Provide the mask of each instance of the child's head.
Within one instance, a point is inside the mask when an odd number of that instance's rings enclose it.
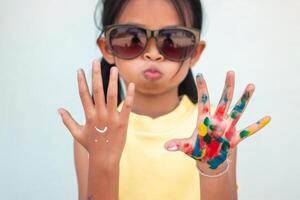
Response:
[[[99,47],[103,55],[101,62],[105,96],[106,96],[110,67],[117,66],[119,70],[119,74],[124,81],[126,87],[131,82],[135,83],[135,92],[146,95],[157,95],[172,91],[178,93],[178,95],[186,94],[195,104],[197,101],[197,91],[191,68],[196,63],[205,47],[205,43],[199,40],[203,16],[200,0],[102,0],[103,9],[102,14],[102,25],[103,29],[109,25],[118,24],[130,24],[130,26],[120,27],[109,32],[110,40],[108,43],[108,34],[105,34],[106,37],[99,37],[97,41]],[[154,30],[162,29],[168,26],[178,26],[192,28],[196,29],[181,29],[160,31],[157,42],[152,36],[147,40],[145,29]],[[119,78],[118,105],[124,97],[124,91],[121,90],[121,83]],[[160,76],[154,78],[158,73],[145,74],[145,70],[152,68],[160,71]],[[112,49],[112,44],[116,46]],[[175,48],[180,44],[180,48]],[[106,29],[108,33],[110,29]],[[136,51],[138,47],[140,51]]]

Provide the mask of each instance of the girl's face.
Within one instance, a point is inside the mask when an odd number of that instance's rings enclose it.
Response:
[[[182,62],[176,62],[168,60],[160,53],[156,46],[155,39],[151,37],[143,53],[138,57],[129,60],[121,59],[112,55],[105,47],[105,40],[101,39],[98,43],[104,57],[110,64],[114,64],[118,67],[120,76],[122,77],[127,87],[130,82],[135,83],[135,91],[143,94],[154,95],[166,92],[173,89],[177,89],[179,85],[187,75],[189,68],[193,66],[198,59],[205,46],[205,42],[201,41],[192,57]],[[162,28],[166,26],[175,25],[183,25],[174,5],[172,4],[170,0],[130,0],[127,5],[123,8],[122,12],[114,22],[118,24],[129,23],[135,23],[140,24],[150,29],[154,30]],[[144,72],[146,70],[154,67],[162,73],[159,79],[152,79],[146,76]]]

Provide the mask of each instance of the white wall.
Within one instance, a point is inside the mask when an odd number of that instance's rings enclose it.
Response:
[[[59,107],[67,108],[78,122],[83,121],[83,112],[77,90],[76,69],[82,67],[90,75],[91,60],[99,56],[95,41],[98,33],[93,23],[93,10],[97,0],[84,1],[74,0],[60,1],[56,0],[46,1],[29,0],[25,1],[9,0],[0,0],[0,119],[0,189],[1,199],[50,199],[75,199],[77,195],[76,179],[73,161],[72,139],[55,110]],[[238,158],[238,180],[240,188],[239,193],[240,199],[247,200],[257,199],[266,200],[299,199],[300,192],[297,186],[300,175],[300,166],[297,160],[300,149],[298,128],[299,110],[296,103],[300,101],[300,96],[297,92],[300,88],[299,68],[300,64],[300,11],[300,0],[204,0],[206,19],[203,38],[207,43],[207,47],[195,70],[203,72],[208,83],[211,99],[214,103],[218,102],[223,87],[226,70],[233,69],[236,73],[236,87],[234,101],[238,99],[248,82],[253,82],[256,86],[255,93],[237,127],[242,128],[265,115],[270,115],[274,118],[267,127],[239,145]]]

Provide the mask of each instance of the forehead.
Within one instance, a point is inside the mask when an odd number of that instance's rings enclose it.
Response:
[[[177,12],[176,8],[170,0],[130,0],[121,11],[120,16],[116,19],[116,23],[134,23],[139,24],[151,29],[158,29],[167,26],[180,25],[184,25],[178,13]]]

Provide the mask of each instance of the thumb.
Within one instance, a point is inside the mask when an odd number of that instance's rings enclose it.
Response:
[[[167,141],[164,145],[165,149],[169,151],[179,151],[186,152],[186,150],[187,146],[191,146],[187,141],[186,139],[174,139]]]
[[[81,143],[81,139],[80,134],[81,136],[79,129],[80,131],[80,125],[76,122],[68,111],[62,108],[60,108],[57,110],[61,117],[64,124],[68,129],[70,133],[71,133],[74,138],[75,139],[80,143]]]

